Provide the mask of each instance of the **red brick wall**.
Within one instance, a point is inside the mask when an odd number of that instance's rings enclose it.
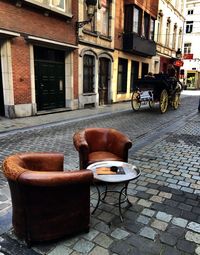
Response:
[[[9,3],[11,1],[5,2],[0,1],[0,27],[5,29],[14,31],[45,38],[59,41],[74,44],[76,43],[76,39],[75,22],[77,18],[77,1],[72,1],[73,4],[72,9],[74,18],[68,23],[64,17],[57,16],[53,16],[50,13],[49,17],[44,16],[44,11],[32,7],[28,7],[24,4],[22,4],[22,7],[17,7],[13,4]]]
[[[14,97],[14,104],[23,104],[30,103],[31,101],[31,89],[30,68],[30,50],[29,45],[25,43],[23,38],[21,36],[20,38],[16,38],[12,40],[11,45],[12,63],[13,77]]]
[[[157,18],[158,6],[158,0],[144,0],[146,1],[142,0],[125,0],[125,4],[135,4],[148,13],[155,18]]]

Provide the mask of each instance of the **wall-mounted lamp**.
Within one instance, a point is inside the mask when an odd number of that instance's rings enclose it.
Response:
[[[87,6],[87,15],[89,18],[88,20],[82,21],[76,23],[77,29],[78,31],[78,29],[83,27],[85,25],[91,22],[92,20],[93,15],[94,17],[95,11],[95,7],[97,3],[97,0],[85,0],[85,2]]]
[[[180,48],[178,48],[178,50],[176,52],[176,58],[180,58],[179,59],[182,57],[182,53]]]

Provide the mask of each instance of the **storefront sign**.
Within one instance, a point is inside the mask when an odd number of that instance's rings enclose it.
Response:
[[[173,64],[175,65],[173,66],[182,67],[184,63],[184,62],[180,60],[175,60]]]

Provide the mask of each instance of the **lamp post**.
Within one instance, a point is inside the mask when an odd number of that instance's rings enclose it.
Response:
[[[85,25],[91,22],[95,12],[95,7],[97,3],[97,0],[85,0],[85,2],[87,6],[87,15],[89,18],[88,20],[82,21],[76,23],[77,30],[78,32],[78,29],[83,27]]]

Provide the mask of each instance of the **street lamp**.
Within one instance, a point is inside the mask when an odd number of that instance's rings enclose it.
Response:
[[[97,0],[85,0],[85,2],[87,6],[87,15],[89,18],[88,20],[82,21],[76,23],[77,28],[77,32],[79,28],[81,28],[85,25],[91,22],[95,12],[95,7],[97,3]]]
[[[176,58],[180,59],[182,57],[182,53],[180,48],[178,48],[178,50],[176,52]]]

